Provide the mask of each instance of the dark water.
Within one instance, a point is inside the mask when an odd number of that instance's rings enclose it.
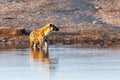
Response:
[[[58,46],[50,46],[49,51],[49,55],[44,55],[45,52],[42,50],[30,50],[29,48],[25,49],[21,49],[5,50],[1,50],[0,53],[0,80],[120,80],[120,50],[118,49],[106,49],[108,48],[103,49],[99,49],[81,48],[70,48]]]

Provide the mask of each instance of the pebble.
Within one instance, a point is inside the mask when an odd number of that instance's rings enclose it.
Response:
[[[3,41],[2,39],[2,42],[6,42],[8,41],[4,39]]]

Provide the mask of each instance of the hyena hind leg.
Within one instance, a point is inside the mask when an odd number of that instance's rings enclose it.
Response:
[[[34,47],[33,46],[33,42],[31,40],[30,42],[30,48]]]
[[[40,42],[39,45],[39,46],[41,50],[43,46]]]

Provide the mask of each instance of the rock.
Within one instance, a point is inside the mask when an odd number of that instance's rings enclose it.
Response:
[[[95,24],[98,22],[96,21],[91,22],[94,24]]]
[[[0,35],[5,36],[12,36],[23,35],[30,34],[24,29],[26,28],[17,28],[5,27],[0,27]]]
[[[97,10],[102,8],[100,7],[96,5],[95,4],[95,9],[97,9]]]
[[[6,42],[8,41],[4,39],[3,41],[2,39],[2,42]]]

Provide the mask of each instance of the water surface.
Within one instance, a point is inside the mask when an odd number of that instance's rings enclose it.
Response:
[[[57,46],[50,46],[49,51],[49,55],[44,55],[44,50],[32,50],[28,48],[26,49],[0,50],[0,80],[120,80],[120,50],[118,49],[109,49],[105,48],[103,49],[95,48],[97,49],[83,48],[72,48]]]

